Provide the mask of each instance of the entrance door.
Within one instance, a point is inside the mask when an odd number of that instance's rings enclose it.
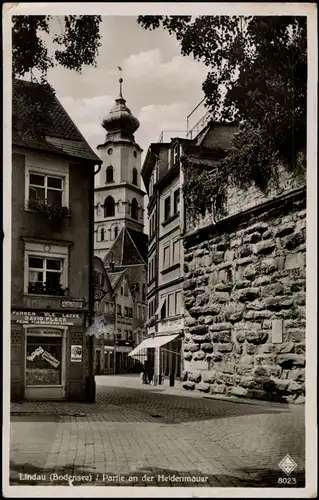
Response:
[[[66,339],[65,328],[47,328],[30,327],[26,328],[25,343],[25,399],[63,399],[65,395],[65,347]]]

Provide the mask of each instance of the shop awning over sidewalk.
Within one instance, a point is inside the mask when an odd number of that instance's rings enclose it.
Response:
[[[139,351],[143,349],[154,348],[162,346],[168,343],[173,340],[180,335],[178,334],[175,334],[171,335],[167,335],[157,336],[153,338],[149,338],[144,340],[134,349],[127,355],[132,357],[136,356]]]

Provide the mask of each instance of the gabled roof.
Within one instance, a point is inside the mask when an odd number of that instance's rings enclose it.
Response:
[[[64,156],[86,160],[100,164],[102,163],[101,159],[96,155],[78,129],[54,94],[47,89],[44,85],[19,79],[13,80],[12,97],[12,141],[14,145],[57,154]],[[18,124],[25,123],[33,123],[42,131],[39,136],[31,132],[33,126],[21,128]]]
[[[104,259],[104,265],[108,267],[112,263],[117,267],[124,267],[133,265],[144,264],[147,262],[147,244],[148,238],[146,234],[129,228],[124,227],[120,232]]]
[[[113,291],[114,291],[122,280],[123,277],[125,273],[125,270],[118,272],[107,272],[107,275],[111,284]]]

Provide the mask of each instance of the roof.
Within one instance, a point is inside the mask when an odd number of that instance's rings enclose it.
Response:
[[[12,141],[14,145],[20,146],[70,157],[88,160],[100,164],[103,162],[93,151],[55,95],[44,85],[19,79],[13,80],[12,97]],[[21,124],[29,123],[30,127],[21,126]]]
[[[125,271],[121,271],[119,272],[107,272],[107,275],[111,284],[113,291],[114,291],[117,286],[125,273]]]
[[[144,233],[125,227],[123,227],[104,259],[104,265],[108,266],[113,262],[116,267],[122,267],[141,264],[145,264],[147,261],[147,250],[148,236]]]

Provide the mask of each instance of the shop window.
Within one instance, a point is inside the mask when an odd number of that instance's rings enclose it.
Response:
[[[136,220],[138,219],[138,203],[136,199],[134,197],[131,204],[131,217]]]
[[[171,203],[170,194],[169,196],[165,198],[164,203],[164,221],[165,221],[170,218],[171,212]]]
[[[114,172],[113,165],[112,167],[111,165],[106,168],[106,181],[107,183],[111,183],[114,182]]]
[[[136,168],[133,168],[132,173],[132,182],[134,185],[138,185],[138,173]]]
[[[111,217],[115,215],[115,203],[114,199],[110,196],[105,199],[104,208],[104,217]]]
[[[46,328],[45,333],[40,330],[33,329],[27,330],[26,347],[26,386],[53,386],[62,384],[62,367],[63,331],[56,329],[50,329]]]

